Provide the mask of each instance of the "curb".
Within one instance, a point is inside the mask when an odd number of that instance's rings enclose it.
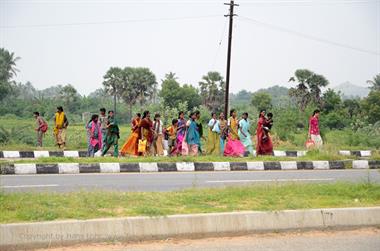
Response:
[[[46,164],[37,164],[33,163],[25,164],[0,163],[0,174],[4,175],[23,174],[69,174],[92,173],[119,173],[138,172],[142,173],[147,172],[187,172],[210,171],[253,171],[276,170],[317,170],[354,169],[380,169],[380,160],[356,160],[352,161],[282,161],[260,162],[177,162],[127,163],[68,163]]]
[[[198,237],[245,234],[249,233],[294,230],[327,229],[334,228],[350,228],[374,226],[380,225],[380,207],[372,207],[370,208],[348,208],[326,209],[292,210],[269,212],[252,211],[248,212],[217,213],[185,215],[175,215],[164,217],[136,217],[82,220],[74,220],[30,223],[2,224],[0,228],[1,250],[15,250],[23,248],[40,248],[75,244],[80,243],[118,241],[135,241],[164,239],[176,237]]]
[[[349,156],[366,157],[370,157],[378,151],[364,150],[349,151],[347,150],[341,150],[338,152],[340,155]]]

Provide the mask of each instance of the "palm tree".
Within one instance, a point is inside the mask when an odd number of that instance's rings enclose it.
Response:
[[[373,85],[369,87],[372,91],[380,91],[380,74],[377,74],[374,78],[373,76],[373,80],[367,80],[367,83]]]
[[[165,74],[165,80],[173,80],[177,80],[178,79],[176,75],[176,73],[172,72],[168,72],[170,73]],[[164,80],[160,80],[163,82]]]
[[[139,98],[140,106],[142,107],[145,103],[148,97],[149,98],[153,98],[155,89],[157,84],[156,80],[156,76],[151,72],[149,68],[145,68],[139,67],[135,69],[135,74],[136,80],[138,84],[137,87],[137,91],[139,94]]]
[[[213,111],[220,109],[223,103],[224,99],[225,82],[224,82],[223,78],[219,72],[208,72],[207,75],[203,76],[201,81],[199,83],[201,95],[203,100],[203,104]]]
[[[19,57],[15,57],[15,55],[13,52],[11,53],[5,49],[4,48],[0,48],[0,80],[9,82],[12,78],[16,76],[18,71],[19,71],[16,67],[16,62],[21,58]]]
[[[15,82],[11,80],[17,75],[18,70],[16,67],[16,63],[20,58],[21,57],[16,57],[14,53],[13,52],[11,53],[5,49],[4,48],[0,48],[0,101],[8,95],[12,90],[12,86]]]
[[[116,101],[117,97],[121,97],[122,96],[123,88],[122,90],[123,80],[124,74],[122,69],[118,67],[111,67],[103,78],[104,78],[103,84],[105,88],[106,92],[114,97],[114,111],[116,114]]]
[[[329,83],[327,79],[324,76],[316,74],[310,70],[304,69],[300,69],[295,71],[295,76],[290,78],[288,82],[299,82],[295,88],[290,88],[289,92],[289,96],[294,98],[299,106],[302,113],[306,108],[309,103],[314,102],[320,106],[322,106],[321,88],[327,86]]]
[[[139,96],[138,90],[137,89],[138,83],[136,79],[135,68],[129,67],[125,67],[123,70],[122,92],[122,93],[121,97],[125,103],[129,106],[129,116],[131,119],[132,115],[132,109],[133,105],[135,105]]]

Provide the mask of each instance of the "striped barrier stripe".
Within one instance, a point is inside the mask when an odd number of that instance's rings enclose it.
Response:
[[[53,151],[37,150],[35,151],[0,151],[0,159],[5,158],[32,158],[55,157],[72,157],[76,158],[79,157],[87,157],[87,151]],[[306,155],[307,151],[285,151],[275,150],[272,156],[279,157],[301,157]],[[371,151],[352,151],[354,152],[346,151],[339,151],[340,154],[352,155],[363,156],[371,156]]]
[[[276,170],[323,170],[346,169],[350,168],[355,169],[380,169],[380,160],[354,160],[352,161],[286,161],[256,162],[188,162],[136,163],[62,163],[52,164],[28,163],[30,164],[23,163],[19,164],[5,163],[0,164],[0,174],[69,174],[92,173],[110,173],[133,172],[183,172],[206,171],[253,171]]]

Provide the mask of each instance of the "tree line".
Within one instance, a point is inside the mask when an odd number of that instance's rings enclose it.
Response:
[[[140,112],[145,109],[160,112],[168,121],[177,115],[179,110],[189,111],[196,109],[201,110],[203,119],[207,121],[210,111],[221,112],[224,107],[225,81],[220,73],[213,71],[207,72],[200,80],[197,87],[190,84],[180,83],[175,73],[169,72],[162,80],[158,81],[155,75],[149,68],[139,67],[111,67],[103,76],[103,87],[86,96],[81,94],[70,84],[53,86],[43,90],[37,90],[30,82],[24,83],[18,83],[14,80],[18,71],[16,65],[20,58],[3,48],[0,48],[0,115],[13,114],[19,117],[30,118],[33,111],[40,111],[47,119],[52,118],[57,105],[62,105],[73,121],[82,122],[82,114],[97,112],[100,107],[112,109],[115,96],[118,109],[118,119],[123,123],[128,123],[134,112]],[[349,129],[354,131],[374,125],[380,121],[380,73],[368,81],[371,90],[367,97],[344,99],[342,94],[328,87],[330,82],[322,75],[307,69],[299,69],[287,80],[295,85],[291,88],[275,86],[252,93],[246,90],[242,90],[236,94],[230,94],[230,106],[241,112],[247,112],[253,115],[250,119],[256,119],[256,115],[260,109],[271,110],[275,116],[275,131],[284,139],[290,138],[292,134],[305,129],[311,111],[318,108],[322,111],[321,126],[327,129]]]

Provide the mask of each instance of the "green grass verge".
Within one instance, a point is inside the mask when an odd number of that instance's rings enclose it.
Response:
[[[269,211],[276,210],[345,207],[363,207],[380,205],[380,184],[365,183],[361,184],[342,183],[324,184],[289,184],[283,184],[218,188],[200,189],[195,188],[187,190],[171,192],[118,192],[104,191],[61,193],[0,193],[0,223],[47,221],[65,219],[88,219],[104,217],[141,216],[153,216],[179,214],[225,212],[251,210]]]
[[[306,156],[300,157],[282,157],[268,156],[250,157],[238,158],[218,156],[203,156],[191,157],[189,156],[185,157],[179,156],[181,157],[123,157],[119,158],[109,157],[84,158],[62,157],[50,157],[34,159],[16,160],[8,160],[0,163],[43,163],[47,164],[62,163],[107,163],[112,162],[127,163],[150,162],[240,162],[263,161],[302,161],[325,160],[338,160],[357,159],[357,157],[351,156],[349,157],[336,154],[331,154],[310,152]]]

